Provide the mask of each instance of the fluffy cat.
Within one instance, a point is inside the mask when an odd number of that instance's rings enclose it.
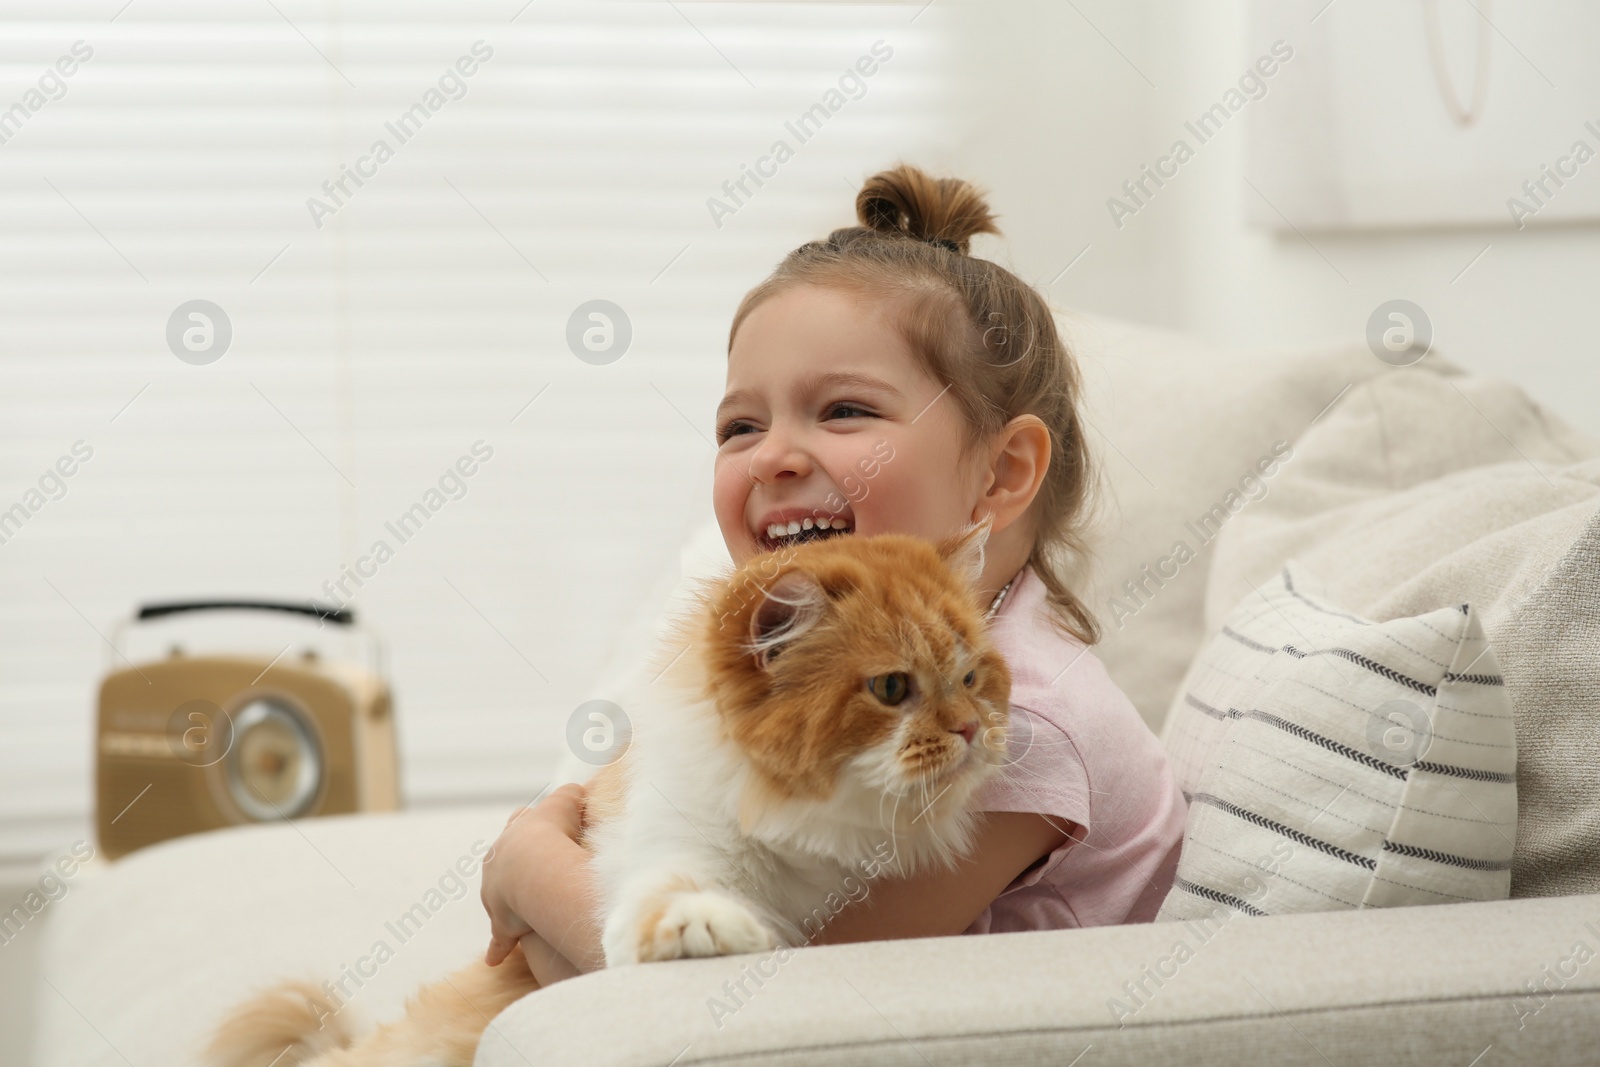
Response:
[[[597,771],[588,784],[583,830],[604,912],[602,942],[607,966],[803,946],[870,878],[952,865],[970,850],[977,821],[968,801],[1005,757],[1011,674],[992,642],[975,592],[989,528],[987,520],[936,544],[907,535],[837,535],[787,546],[750,560],[726,578],[705,583],[655,652],[649,682],[629,704],[633,734],[620,757]],[[477,961],[411,997],[403,1017],[357,1039],[311,983],[287,982],[244,1003],[215,1033],[208,1055],[216,1067],[350,1067],[429,1064],[470,1067],[481,1034],[496,1013],[537,987],[519,950],[496,968]]]

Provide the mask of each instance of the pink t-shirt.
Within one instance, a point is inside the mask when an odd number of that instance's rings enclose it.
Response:
[[[1044,586],[1030,566],[1024,568],[990,624],[992,635],[1013,674],[1007,764],[980,788],[975,800],[978,810],[1041,813],[1064,830],[1067,820],[1085,827],[1083,840],[1062,846],[1017,877],[964,932],[974,934],[1151,922],[1173,882],[1188,810],[1162,745],[1087,646],[1053,628]]]

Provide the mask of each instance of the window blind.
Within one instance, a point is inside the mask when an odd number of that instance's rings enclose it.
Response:
[[[145,601],[226,596],[344,602],[383,634],[395,696],[407,806],[529,799],[542,783],[633,599],[675,556],[687,530],[710,515],[712,412],[722,387],[728,321],[740,297],[792,247],[853,221],[853,190],[865,175],[903,159],[932,166],[961,136],[949,25],[937,5],[423,2],[207,4],[153,0],[23,0],[7,5],[0,51],[0,732],[0,866],[23,867],[91,832],[94,705],[116,622]],[[574,315],[594,300],[622,309],[629,346],[618,359],[585,347],[623,319]],[[167,632],[158,630],[124,655],[158,654]]]

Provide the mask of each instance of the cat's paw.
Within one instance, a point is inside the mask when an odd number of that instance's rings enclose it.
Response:
[[[636,952],[639,962],[741,954],[778,947],[777,937],[743,904],[721,893],[702,891],[673,893],[663,898],[658,906],[647,911],[639,925]]]

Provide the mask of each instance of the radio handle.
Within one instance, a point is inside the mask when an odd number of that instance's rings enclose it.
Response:
[[[381,636],[370,624],[358,625],[354,611],[347,608],[336,608],[315,602],[217,599],[208,600],[156,602],[143,605],[130,617],[125,617],[116,623],[107,642],[110,647],[107,659],[108,670],[116,668],[116,657],[128,658],[122,654],[122,638],[128,627],[139,622],[184,613],[214,610],[254,610],[304,615],[318,620],[318,629],[325,623],[347,627],[365,637],[372,659],[372,667],[377,678],[386,679],[388,668],[385,644]]]
[[[228,609],[274,611],[307,615],[340,625],[353,625],[356,620],[353,610],[328,607],[309,601],[305,603],[277,601],[237,600],[197,600],[154,603],[141,606],[135,616],[139,621],[187,612]]]

